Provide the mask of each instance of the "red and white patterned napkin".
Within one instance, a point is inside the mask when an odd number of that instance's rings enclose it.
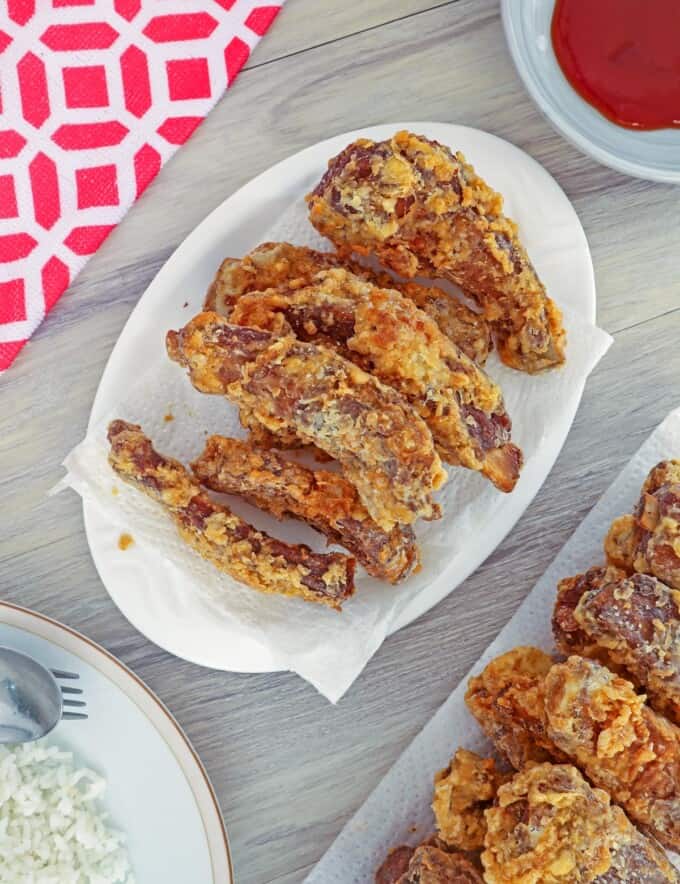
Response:
[[[266,32],[285,0],[265,5],[259,0],[4,0],[0,6],[0,373],[9,367],[22,347],[86,262],[178,147],[183,144],[233,81],[261,36]]]

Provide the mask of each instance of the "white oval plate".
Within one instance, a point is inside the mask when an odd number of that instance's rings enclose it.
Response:
[[[358,136],[382,140],[403,127],[463,150],[483,176],[490,169],[489,181],[504,194],[508,214],[519,222],[527,248],[541,267],[546,212],[556,224],[571,260],[566,277],[551,251],[551,285],[561,290],[558,301],[588,322],[595,322],[595,287],[591,259],[585,235],[573,207],[552,177],[537,162],[516,147],[493,135],[463,126],[428,122],[407,122],[376,126],[336,136],[302,151],[264,172],[222,203],[182,243],[159,272],[132,313],[111,354],[95,398],[89,424],[90,429],[110,413],[157,347],[164,355],[164,333],[159,335],[159,316],[163,330],[183,325],[192,311],[181,306],[198,309],[204,293],[223,257],[242,255],[262,241],[272,222],[309,191],[324,172],[328,160]],[[172,567],[137,543],[121,556],[117,548],[119,529],[95,507],[84,503],[86,533],[96,567],[113,600],[131,623],[152,641],[175,655],[199,664],[230,671],[247,672],[275,671],[277,666],[270,652],[242,633],[194,593],[168,592],[178,581]],[[493,520],[457,559],[455,574],[443,573],[416,595],[404,609],[391,631],[401,628],[435,605],[480,565],[510,531],[546,479],[571,427],[582,394],[581,388],[563,403],[559,418],[531,466],[526,465],[521,482],[512,494],[503,496]]]
[[[502,0],[502,16],[507,42],[517,70],[533,100],[556,129],[575,146],[599,162],[625,174],[650,180],[680,183],[680,129],[637,131],[615,125],[587,103],[570,85],[558,64],[552,45],[550,30],[555,0]]]
[[[90,767],[108,780],[103,803],[113,825],[125,833],[136,881],[169,884],[233,884],[233,875],[227,836],[217,800],[203,766],[183,731],[162,703],[141,680],[104,649],[68,627],[43,615],[0,601],[0,644],[29,654],[47,667],[78,673],[89,716],[87,720],[61,722],[49,738],[51,742],[74,753],[78,763]]]

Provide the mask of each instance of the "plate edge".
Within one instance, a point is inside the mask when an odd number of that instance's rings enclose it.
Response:
[[[71,637],[87,645],[120,669],[150,698],[169,721],[189,752],[203,780],[215,810],[225,849],[231,884],[235,883],[233,864],[227,830],[217,796],[201,759],[182,727],[164,703],[138,675],[104,647],[77,630],[49,616],[17,604],[0,599],[0,610],[8,609],[24,616],[37,619],[58,630],[65,632]],[[95,666],[103,677],[111,681],[108,675]],[[196,796],[188,780],[187,784],[196,802]],[[197,802],[199,813],[205,830],[206,825]],[[186,780],[186,773],[179,765]],[[225,884],[225,882],[219,882],[215,880],[215,884]],[[141,708],[141,713],[149,720]],[[175,753],[168,747],[175,758]],[[134,698],[129,697],[134,704]],[[213,868],[213,879],[215,873]]]

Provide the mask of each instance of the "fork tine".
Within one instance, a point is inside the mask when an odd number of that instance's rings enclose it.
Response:
[[[76,680],[80,678],[79,674],[61,670],[55,669],[51,669],[52,674],[57,678],[70,679],[76,679]]]
[[[66,707],[73,708],[83,708],[87,705],[85,701],[81,700],[71,699],[70,697],[74,695],[83,695],[83,690],[75,687],[60,685],[60,689],[63,696],[62,703],[62,720],[84,720],[88,719],[88,714],[84,712],[69,711]],[[56,679],[78,680],[81,676],[77,673],[52,668],[51,672]]]

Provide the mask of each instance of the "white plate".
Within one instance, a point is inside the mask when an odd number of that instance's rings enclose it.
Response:
[[[442,123],[412,122],[378,126],[342,134],[307,149],[274,166],[233,194],[192,232],[166,263],[140,300],[124,328],[108,362],[94,402],[89,424],[90,430],[116,407],[121,392],[129,388],[148,360],[164,353],[164,330],[183,325],[202,302],[203,295],[222,258],[241,255],[262,241],[271,225],[294,201],[301,200],[322,174],[328,160],[359,135],[381,140],[406,127],[464,151],[482,175],[492,169],[491,183],[505,195],[507,212],[519,222],[526,245],[544,274],[549,287],[559,291],[558,302],[592,324],[595,320],[595,285],[587,241],[573,207],[554,180],[538,163],[513,145],[479,130]],[[206,666],[241,672],[273,671],[277,668],[272,654],[225,619],[216,618],[214,610],[195,593],[179,592],[175,570],[140,544],[120,555],[116,541],[120,530],[94,506],[84,504],[86,532],[95,564],[109,593],[124,615],[150,640],[178,656]],[[443,569],[407,605],[391,630],[397,630],[431,608],[481,564],[511,529],[544,482],[566,438],[583,392],[581,385],[561,402],[561,410],[534,460],[525,467],[520,484],[511,495],[501,496],[493,518],[480,536],[469,542],[453,568]],[[546,244],[546,215],[561,234],[559,243]],[[561,265],[559,258],[562,245],[570,256],[568,268]]]
[[[171,884],[233,884],[233,875],[226,831],[212,786],[196,753],[174,718],[143,682],[104,649],[68,627],[34,612],[0,601],[0,643],[26,653],[48,667],[78,673],[87,704],[88,720],[61,722],[49,739],[63,748],[73,751],[79,763],[92,768],[109,781],[103,802],[114,826],[126,834],[130,857],[138,884],[161,882]]]
[[[533,100],[557,130],[575,146],[601,163],[629,175],[651,180],[680,183],[680,129],[637,131],[615,125],[587,103],[570,85],[559,66],[552,47],[550,28],[555,0],[502,0],[502,14],[507,42],[517,70]]]

